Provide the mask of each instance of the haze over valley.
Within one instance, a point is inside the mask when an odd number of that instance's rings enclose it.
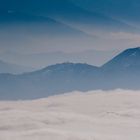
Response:
[[[0,140],[92,140],[139,140],[140,136],[140,15],[140,0],[0,0]]]

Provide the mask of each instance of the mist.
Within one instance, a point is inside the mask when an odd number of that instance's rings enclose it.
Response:
[[[65,95],[61,95],[42,99],[35,100],[21,101],[4,101],[0,102],[0,139],[9,140],[13,139],[18,140],[40,140],[38,139],[47,140],[45,139],[58,140],[89,140],[94,139],[103,140],[114,140],[114,138],[121,140],[127,139],[128,140],[133,140],[131,139],[139,140],[139,124],[140,110],[139,112],[140,105],[139,101],[140,97],[140,91],[126,90],[117,89],[119,90],[102,91],[78,92],[66,93]]]

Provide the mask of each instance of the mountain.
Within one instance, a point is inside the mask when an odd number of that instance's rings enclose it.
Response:
[[[121,88],[124,89],[134,89],[132,90],[140,89],[139,85],[140,81],[139,74],[140,76],[140,60],[139,62],[140,54],[140,48],[136,48],[132,49],[128,49],[124,51],[108,62],[100,67],[96,67],[91,65],[78,63],[63,63],[49,66],[40,70],[32,72],[17,75],[7,74],[0,74],[0,99],[31,99],[51,96],[54,95],[79,90],[77,91],[102,90],[108,90]]]
[[[120,54],[118,55],[110,61],[103,65],[103,68],[108,69],[108,68],[114,70],[123,69],[127,70],[131,68],[136,69],[138,69],[139,71],[140,67],[140,47],[136,47],[138,48],[128,49],[124,51]]]
[[[109,89],[112,88],[132,89],[140,89],[139,87],[140,79],[139,77],[140,73],[140,48],[138,47],[136,48],[128,49],[124,51],[108,62],[101,67],[102,71],[105,75],[105,79],[108,79],[108,82],[104,84],[104,87]]]
[[[67,92],[75,90],[80,90],[84,91],[89,89],[87,88],[91,88],[92,85],[90,85],[89,81],[92,81],[96,79],[98,74],[98,67],[90,66],[92,65],[82,64],[65,63],[61,64],[58,64],[50,66],[41,70],[29,73],[18,75],[4,74],[0,74],[0,99],[26,99],[30,98],[31,99],[35,98],[39,98],[48,96]]]
[[[0,61],[0,73],[10,73],[17,74],[25,72],[33,71],[33,68],[21,66],[20,65],[12,64],[2,61]]]

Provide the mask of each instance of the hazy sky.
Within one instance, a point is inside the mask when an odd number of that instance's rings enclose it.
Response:
[[[86,57],[88,56],[87,51],[90,52],[90,50],[113,51],[120,51],[129,48],[140,46],[140,19],[139,15],[140,9],[140,0],[86,0],[31,0],[0,0],[0,59],[4,58],[4,60],[16,63],[19,59],[18,63],[22,62],[25,63],[25,61],[21,60],[21,55],[15,55],[15,53],[22,54],[38,54],[43,53],[52,54],[54,51],[53,55],[62,54],[57,52],[61,52],[72,53],[71,57],[77,53],[83,58],[83,52],[85,52]],[[112,54],[117,54],[112,52],[111,55],[107,55],[104,57],[98,57],[102,60],[100,62],[98,59],[96,63],[94,59],[95,64],[99,65],[103,63],[110,58],[112,58]],[[91,63],[90,56],[88,61],[81,61]],[[54,58],[58,59],[58,56],[54,57]],[[14,55],[18,57],[15,59]],[[98,55],[101,56],[102,52]],[[77,62],[77,59],[74,60]],[[43,63],[44,65],[47,63]]]
[[[35,0],[4,0],[0,0],[0,43],[1,41],[0,48],[1,51],[14,51],[18,52],[31,53],[55,51],[62,51],[71,52],[95,49],[98,50],[122,50],[126,48],[139,46],[140,42],[139,19],[138,15],[139,11],[140,2],[137,0],[132,1],[120,0],[116,2],[115,0],[109,0],[105,1],[101,0],[87,0],[86,2],[83,0],[78,0],[71,2],[67,0],[41,0],[43,1]]]

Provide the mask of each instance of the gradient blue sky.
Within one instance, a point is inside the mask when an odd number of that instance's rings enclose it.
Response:
[[[140,1],[138,0],[86,0],[0,0],[0,50],[1,54],[7,52],[12,52],[22,54],[44,53],[55,52],[62,52],[73,53],[86,52],[90,50],[95,50],[110,51],[115,50],[119,51],[124,49],[129,48],[140,46],[140,19],[139,15],[140,9]]]
[[[116,49],[123,49],[129,47],[134,47],[138,46],[140,42],[139,27],[139,16],[140,2],[137,0],[97,0],[78,0],[74,1],[62,0],[41,0],[43,1],[35,0],[0,0],[0,29],[1,49],[6,50],[11,50],[35,52],[54,51],[75,51],[95,49],[99,50]]]

